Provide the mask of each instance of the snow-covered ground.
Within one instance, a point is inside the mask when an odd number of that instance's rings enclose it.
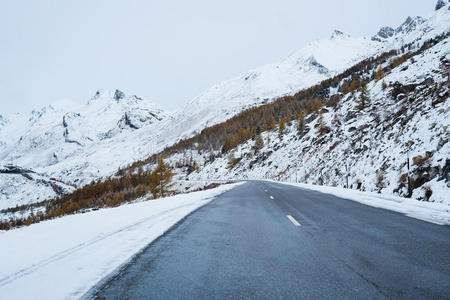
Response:
[[[370,192],[363,192],[355,190],[336,187],[322,186],[309,184],[272,181],[271,182],[280,183],[334,195],[338,197],[356,201],[366,205],[381,208],[398,212],[414,218],[441,225],[450,225],[450,207],[446,204],[426,202],[420,202],[414,199]]]
[[[129,260],[139,251],[170,228],[189,213],[210,202],[214,197],[239,185],[239,183],[220,186],[210,190],[179,195],[150,201],[146,201],[64,217],[5,232],[0,232],[0,299],[36,299],[37,295],[41,299],[72,299],[79,298],[101,279]]]
[[[57,181],[35,173],[21,174],[4,174],[0,173],[0,178],[1,186],[6,186],[9,188],[1,189],[0,187],[0,210],[8,208],[19,204],[19,206],[41,201],[46,200],[52,195],[59,195],[55,190],[65,193],[70,193],[74,191],[73,187]],[[0,220],[2,217],[0,214]]]

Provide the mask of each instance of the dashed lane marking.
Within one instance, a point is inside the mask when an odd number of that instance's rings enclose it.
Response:
[[[299,227],[300,226],[302,225],[294,218],[290,215],[287,215],[287,217],[294,225]]]

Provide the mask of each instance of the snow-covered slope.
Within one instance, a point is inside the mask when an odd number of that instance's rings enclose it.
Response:
[[[364,38],[355,38],[336,30],[332,34],[330,39],[314,41],[282,61],[257,68],[237,77],[213,86],[189,102],[175,117],[173,122],[177,133],[182,132],[184,128],[188,128],[181,137],[186,137],[206,127],[216,124],[225,120],[247,108],[270,102],[281,96],[293,94],[301,89],[306,88],[335,75],[352,65],[379,52],[384,47],[383,43]]]
[[[182,137],[190,136],[194,132],[199,132],[204,128],[221,122],[247,108],[271,101],[281,96],[293,94],[302,89],[313,85],[327,78],[331,77],[364,59],[392,49],[398,49],[408,43],[415,42],[419,44],[450,29],[450,16],[447,5],[434,13],[426,19],[419,17],[409,17],[399,26],[395,29],[383,27],[377,35],[371,38],[361,37],[353,37],[336,29],[331,35],[330,39],[314,41],[282,61],[257,68],[237,77],[215,85],[190,101],[175,117],[173,124],[178,130],[173,131],[179,134],[185,128],[189,128]],[[379,34],[384,31],[393,32],[382,38]]]
[[[118,90],[112,93],[100,91],[85,105],[77,105],[67,102],[47,106],[28,115],[24,113],[12,116],[2,117],[0,121],[0,165],[12,164],[30,169],[49,178],[54,178],[65,183],[80,186],[95,180],[112,175],[118,168],[158,152],[181,139],[191,136],[207,127],[221,122],[248,108],[272,101],[281,96],[291,94],[315,84],[340,72],[363,59],[393,48],[399,48],[406,42],[416,41],[419,45],[425,40],[449,29],[449,14],[448,4],[426,19],[418,18],[409,18],[396,29],[385,29],[384,37],[380,33],[374,38],[365,38],[353,37],[339,31],[333,32],[330,39],[315,41],[280,62],[257,68],[242,75],[214,86],[192,100],[183,108],[171,116],[158,107],[136,96],[127,96]],[[9,185],[1,180],[0,189],[3,193],[10,195]]]
[[[73,192],[75,189],[74,187],[57,180],[54,178],[50,178],[44,174],[39,174],[30,170],[14,166],[8,165],[6,166],[0,166],[0,192],[0,210],[16,205],[23,205],[52,198]]]
[[[443,60],[450,60],[450,37],[447,38],[389,71],[383,79],[378,81],[373,80],[368,83],[368,90],[372,103],[363,110],[356,109],[359,92],[346,94],[336,108],[328,107],[322,111],[325,130],[319,133],[319,119],[315,114],[307,115],[305,128],[300,134],[297,130],[297,121],[288,126],[281,140],[277,130],[262,133],[265,146],[256,153],[253,148],[255,142],[251,140],[238,146],[233,155],[238,161],[235,167],[227,168],[229,156],[218,157],[213,163],[208,163],[208,155],[194,151],[184,155],[190,155],[201,165],[205,165],[200,170],[189,175],[189,180],[199,180],[203,178],[266,178],[343,187],[347,185],[354,189],[406,196],[408,194],[407,183],[408,173],[411,179],[412,197],[416,199],[442,203],[450,206],[450,100],[450,86],[446,76],[442,76],[440,65]],[[175,155],[169,159],[174,163],[180,159],[180,155]],[[383,81],[389,86],[383,88]],[[410,165],[410,171],[408,172],[408,160]]]
[[[0,140],[3,146],[0,152],[0,160],[4,165],[9,164],[29,169],[47,178],[52,178],[65,183],[75,185],[81,185],[105,176],[109,176],[118,168],[136,159],[135,153],[123,151],[126,145],[131,147],[142,142],[132,139],[133,133],[141,129],[151,133],[157,124],[170,117],[166,112],[156,105],[136,96],[127,96],[117,89],[114,93],[99,90],[91,100],[85,105],[79,105],[66,101],[49,105],[38,111],[34,111],[27,117],[22,114],[17,114],[0,129]],[[33,181],[27,181],[21,176],[9,174],[3,174],[0,183],[0,202],[4,203],[8,198],[13,206],[17,203],[27,203],[57,196],[51,189],[46,188],[47,193],[31,193]],[[21,194],[28,199],[19,200]],[[27,184],[20,184],[24,179]],[[35,189],[40,189],[36,184]]]

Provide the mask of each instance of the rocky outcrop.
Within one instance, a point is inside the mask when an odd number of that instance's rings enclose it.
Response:
[[[125,98],[126,97],[125,93],[117,89],[116,88],[114,95],[114,100],[118,101]]]
[[[401,34],[407,34],[413,31],[420,25],[426,21],[426,20],[419,16],[415,16],[417,17],[408,17],[405,21],[405,22],[395,29],[394,29],[390,27],[383,27],[379,30],[377,34],[371,38],[374,41],[378,41],[380,42]]]
[[[379,31],[376,36],[372,37],[372,40],[379,41],[380,41],[383,39],[387,39],[393,36],[395,32],[395,31],[393,28],[389,27],[382,27]]]
[[[446,5],[446,2],[443,0],[439,0],[436,5],[435,8],[435,10],[439,10],[440,9]]]

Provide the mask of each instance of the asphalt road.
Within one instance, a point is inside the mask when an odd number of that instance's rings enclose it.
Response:
[[[394,298],[415,299],[428,298],[450,299],[450,227],[437,225],[418,220],[393,212],[371,207],[329,195],[280,184],[264,182],[248,182],[220,196],[179,223],[170,231],[150,245],[117,274],[95,287],[89,295],[96,299],[319,299],[375,299]]]

